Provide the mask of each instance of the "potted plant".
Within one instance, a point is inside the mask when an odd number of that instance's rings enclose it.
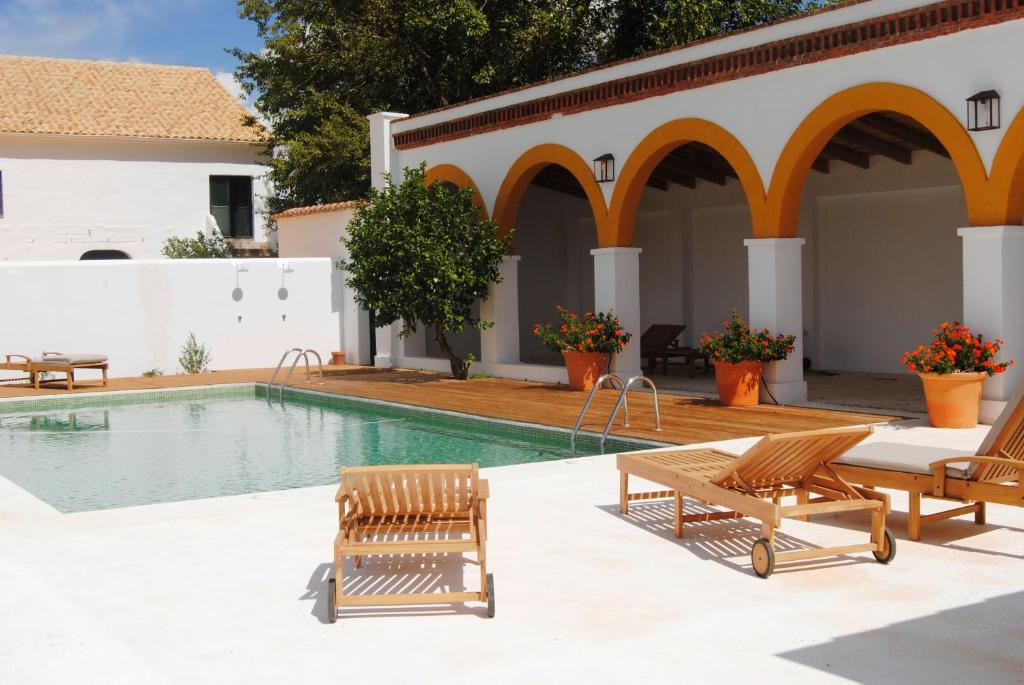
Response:
[[[631,333],[623,331],[620,321],[611,313],[600,313],[586,312],[582,317],[558,305],[557,310],[562,321],[558,329],[550,324],[534,324],[533,333],[550,349],[561,353],[565,362],[570,386],[574,390],[589,391],[608,367],[610,355],[622,351],[631,338]]]
[[[726,406],[756,406],[758,402],[760,380],[766,363],[784,360],[793,351],[796,339],[794,335],[783,335],[771,336],[768,330],[752,331],[736,310],[732,310],[730,320],[723,322],[725,333],[703,334],[699,342],[699,351],[710,358],[714,364],[720,403]]]
[[[903,363],[922,380],[929,417],[932,426],[942,428],[969,428],[977,425],[983,381],[988,377],[1005,372],[1014,362],[996,362],[995,358],[1003,344],[1002,340],[987,341],[958,322],[945,322],[932,331],[934,337],[932,342],[904,355]]]

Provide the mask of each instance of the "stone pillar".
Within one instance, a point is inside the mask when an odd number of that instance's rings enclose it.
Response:
[[[999,338],[1005,341],[1000,360],[1015,360],[1016,364],[1004,373],[988,379],[984,384],[981,417],[982,422],[991,423],[1020,385],[1024,376],[1024,227],[1020,226],[962,227],[957,233],[963,240],[963,286],[964,324],[989,340]]]
[[[743,242],[748,249],[749,316],[751,329],[768,328],[773,335],[791,334],[796,336],[794,351],[786,360],[769,364],[765,371],[765,381],[771,393],[779,403],[805,402],[807,398],[807,390],[803,375],[803,346],[801,250],[806,241],[801,238],[781,239],[748,239]],[[761,401],[772,401],[762,386]]]
[[[493,322],[495,326],[481,331],[481,361],[485,363],[520,363],[519,334],[518,267],[521,257],[517,255],[506,255],[499,267],[501,282],[490,284],[488,298],[481,303],[480,314],[481,320]]]
[[[400,172],[397,167],[395,151],[391,130],[392,122],[409,117],[405,113],[377,112],[368,116],[370,140],[371,186],[380,191],[385,187],[385,174]],[[374,333],[376,337],[376,354],[373,365],[392,369],[400,352],[402,342],[399,337],[400,324],[378,327]]]
[[[614,356],[611,366],[612,370],[625,379],[642,373],[642,361],[640,357],[640,340],[641,334],[639,280],[639,262],[640,248],[626,247],[592,249],[591,253],[594,257],[595,299],[595,311],[600,312],[613,312],[620,320],[624,330],[633,333],[633,338],[622,352]]]

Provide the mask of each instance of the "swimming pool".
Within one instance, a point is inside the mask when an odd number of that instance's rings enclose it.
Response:
[[[289,390],[284,403],[266,402],[262,386],[250,384],[206,389],[95,395],[0,403],[0,475],[65,513],[332,484],[338,482],[338,467],[346,465],[415,463],[478,462],[484,467],[552,460],[601,452],[594,437],[582,436],[573,455],[564,431],[377,402]],[[610,439],[604,451],[615,452],[651,447],[651,443]]]

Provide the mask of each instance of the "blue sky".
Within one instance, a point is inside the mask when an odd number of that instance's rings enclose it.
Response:
[[[238,18],[235,0],[0,0],[0,54],[6,54],[99,59],[126,60],[207,67],[235,92],[230,74],[235,66],[235,59],[223,51],[227,46],[257,51],[261,46],[253,23]]]

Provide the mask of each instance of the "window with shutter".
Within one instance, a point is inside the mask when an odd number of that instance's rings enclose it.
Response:
[[[210,176],[210,213],[215,219],[221,232],[225,237],[238,238],[253,238],[253,212],[252,179],[246,176]]]

